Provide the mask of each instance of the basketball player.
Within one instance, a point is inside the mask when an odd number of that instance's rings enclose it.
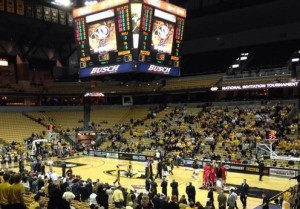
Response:
[[[198,179],[199,172],[199,168],[196,160],[195,160],[192,165],[193,171],[193,176],[192,177],[196,179]]]
[[[112,183],[115,184],[118,182],[118,185],[121,186],[120,181],[120,170],[118,164],[116,167],[116,180]]]
[[[130,160],[127,168],[127,176],[128,178],[132,178],[133,172],[132,164]]]

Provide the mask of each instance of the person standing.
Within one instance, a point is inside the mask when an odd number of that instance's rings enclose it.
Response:
[[[150,190],[150,182],[149,178],[146,178],[145,183],[145,190],[149,192]]]
[[[26,209],[26,206],[24,200],[25,188],[21,182],[21,178],[22,178],[21,174],[17,174],[13,176],[14,180],[14,183],[10,186],[9,195],[10,193],[9,197],[10,205],[11,203],[10,209]]]
[[[153,164],[152,160],[149,160],[149,179],[152,179],[153,177]]]
[[[210,202],[213,207],[214,208],[215,208],[214,205],[214,200],[213,187],[209,188],[209,190],[207,196],[207,202]]]
[[[196,191],[194,186],[193,186],[191,182],[190,182],[188,186],[186,188],[186,193],[188,196],[188,201],[190,202],[192,202],[190,201],[195,202]]]
[[[10,176],[8,173],[4,173],[3,177],[4,183],[3,181],[0,185],[0,201],[1,209],[8,209],[9,207],[9,194],[10,186],[11,186],[9,182],[8,183]]]
[[[133,169],[131,161],[130,160],[127,168],[127,176],[128,178],[132,178],[133,174]]]
[[[66,177],[66,166],[67,168],[66,163],[64,160],[61,165],[62,171],[62,177]]]
[[[158,186],[156,182],[155,183],[155,179],[152,179],[151,183],[150,181],[151,189],[151,190],[155,196],[157,193],[157,186]]]
[[[216,168],[216,176],[217,180],[222,180],[222,175],[223,177],[222,172],[222,166],[220,162]]]
[[[238,209],[237,202],[238,194],[237,193],[233,191],[233,188],[232,190],[232,194],[235,198],[235,208]]]
[[[121,190],[121,189],[120,185],[116,190],[114,190],[112,197],[113,200],[116,208],[122,208],[123,206],[124,198],[123,194]]]
[[[224,194],[224,190],[221,190],[218,196],[218,199],[219,209],[226,209],[227,199],[226,195]]]
[[[120,181],[120,170],[118,164],[116,167],[116,180],[112,183],[115,184],[118,182],[118,185],[121,186]]]
[[[222,174],[222,182],[223,188],[226,184],[227,172],[227,170],[224,164],[220,163],[221,164]]]
[[[155,178],[162,178],[162,164],[161,160],[158,160],[157,167],[157,172]]]
[[[233,193],[233,189],[232,188],[229,192],[229,195],[227,203],[228,207],[228,209],[234,209],[236,204],[236,197]]]
[[[243,207],[243,209],[245,209],[247,205],[247,198],[249,191],[249,184],[248,186],[247,181],[248,180],[244,179],[242,184],[240,188],[240,199],[242,203]]]
[[[147,159],[144,163],[145,171],[145,177],[148,178],[149,178],[149,162]]]
[[[198,179],[199,173],[199,167],[196,160],[195,160],[192,165],[193,170],[193,174],[192,177],[196,179]]]
[[[179,209],[179,206],[177,202],[177,196],[173,195],[172,194],[171,201],[168,203],[167,208],[168,209]]]
[[[161,185],[162,189],[162,193],[166,196],[167,196],[167,188],[168,184],[165,178],[163,178]]]
[[[259,181],[263,181],[262,180],[264,169],[264,165],[263,158],[261,158],[258,162],[259,176]]]
[[[19,173],[23,173],[24,171],[24,161],[22,155],[20,155],[19,162]]]
[[[263,200],[262,205],[262,209],[269,209],[269,198],[267,197],[265,193],[263,193],[262,196]]]
[[[178,188],[178,182],[174,181],[176,180],[174,178],[173,180],[170,184],[170,185],[172,189],[172,197],[174,194],[177,198],[177,200],[179,195]]]

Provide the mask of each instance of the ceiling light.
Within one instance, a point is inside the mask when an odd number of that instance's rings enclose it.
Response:
[[[84,4],[86,5],[84,6],[89,6],[93,5],[97,3],[97,0],[86,0]]]
[[[233,63],[232,68],[238,68],[239,66],[239,64],[234,64]]]
[[[68,7],[71,5],[71,1],[69,0],[54,0],[53,4],[54,2],[54,4],[63,6]]]

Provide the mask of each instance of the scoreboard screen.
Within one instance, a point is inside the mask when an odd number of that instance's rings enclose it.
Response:
[[[180,55],[179,51],[182,40],[186,14],[186,10],[170,3],[158,0],[105,0],[93,5],[80,8],[73,10],[75,37],[79,54],[80,69],[79,76],[84,77],[97,76],[118,73],[136,72],[180,76]]]
[[[268,140],[273,141],[278,139],[277,132],[276,130],[268,130],[270,131],[266,131],[266,139]]]
[[[130,13],[130,7],[129,0],[111,0],[100,2],[94,5],[80,8],[74,10],[73,13],[75,33],[75,38],[79,53],[79,59],[81,71],[80,72],[80,77],[98,76],[103,75],[116,73],[129,72],[133,70],[133,63],[132,50],[133,46]]]
[[[144,3],[142,8],[141,19],[141,27],[139,43],[139,54],[138,61],[139,65],[138,69],[140,72],[144,72],[158,74],[163,74],[176,76],[180,76],[180,62],[179,64],[180,55],[179,51],[183,37],[184,25],[185,24],[186,10],[172,4],[163,1],[149,0],[143,0]]]

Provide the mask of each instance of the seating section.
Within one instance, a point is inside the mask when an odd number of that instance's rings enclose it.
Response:
[[[76,111],[64,112],[66,111],[60,112],[52,112],[48,111],[50,112],[45,112],[45,114],[55,127],[56,129],[57,130],[65,132],[69,132],[70,134],[74,134],[76,128],[82,128],[83,126],[83,111]]]
[[[211,87],[215,86],[222,76],[221,74],[216,74],[212,75],[208,75],[201,77],[198,76],[193,78],[194,79],[171,79],[167,80],[167,85],[162,89],[167,91],[172,90],[191,89],[211,88]]]
[[[44,130],[45,132],[45,127],[26,117],[21,113],[0,113],[1,120],[0,121],[0,125],[1,127],[0,132],[1,136],[0,138],[4,139],[4,141],[9,143],[13,141],[19,142],[23,144],[25,138],[29,137],[32,133],[41,134]]]
[[[144,147],[143,150],[151,150],[152,143],[157,143],[165,148],[171,150],[171,146],[174,151],[180,149],[185,157],[189,157],[206,158],[210,158],[214,155],[220,155],[222,160],[237,162],[246,161],[253,164],[256,160],[252,158],[256,151],[254,143],[264,141],[266,134],[266,130],[278,129],[277,123],[282,123],[294,107],[292,104],[278,104],[274,102],[262,105],[258,104],[249,106],[215,106],[210,107],[188,106],[169,107],[158,113],[155,117],[145,120],[144,123],[132,128],[132,134],[125,137],[129,143],[133,143],[134,150],[137,151],[138,146]],[[286,133],[297,133],[297,122],[292,122],[288,127],[292,130],[288,132],[283,130],[277,149],[281,154],[286,155],[290,152],[293,146],[299,148],[300,141],[297,135],[291,136]],[[217,142],[213,150],[208,140],[213,137]],[[105,149],[112,149],[109,145],[109,139],[105,145]],[[118,143],[118,150],[122,150],[122,145]],[[244,152],[241,156],[241,149]],[[218,132],[218,128],[223,127]],[[289,140],[293,140],[292,144]],[[286,146],[287,142],[290,146]],[[263,153],[256,153],[260,155]]]
[[[266,134],[266,130],[271,129],[278,128],[278,124],[282,124],[286,118],[294,108],[292,104],[282,104],[275,102],[261,105],[259,103],[250,105],[229,106],[224,105],[216,106],[191,105],[171,106],[165,108],[159,109],[149,106],[135,106],[131,107],[119,106],[112,106],[94,107],[91,112],[92,129],[98,131],[110,129],[113,131],[107,133],[105,141],[100,148],[110,150],[126,151],[130,145],[130,150],[143,152],[151,150],[154,143],[163,146],[171,146],[167,149],[181,150],[186,157],[194,154],[199,158],[207,158],[211,157],[212,149],[207,140],[213,137],[217,142],[213,153],[220,155],[223,160],[244,160],[251,161],[251,156],[250,147],[255,143],[264,140]],[[57,129],[75,136],[75,128],[83,128],[83,111],[63,112],[55,111],[57,112],[31,112],[27,113],[28,117],[20,113],[0,113],[1,119],[0,124],[2,128],[1,131],[2,138],[9,142],[14,140],[21,142],[33,133],[38,134],[44,132],[45,128],[41,123],[50,124],[54,125]],[[288,156],[295,147],[296,151],[300,149],[300,139],[297,134],[299,130],[299,121],[298,117],[287,124],[284,130],[280,129],[281,131],[277,146],[278,153]],[[241,156],[238,155],[243,148],[247,151]],[[112,147],[112,141],[115,142],[116,147]],[[256,152],[252,147],[252,154]],[[115,136],[117,140],[113,140]]]
[[[49,94],[82,94],[84,93],[85,89],[84,85],[80,83],[79,84],[73,83],[66,83],[62,84],[56,84],[52,86],[47,90]]]

